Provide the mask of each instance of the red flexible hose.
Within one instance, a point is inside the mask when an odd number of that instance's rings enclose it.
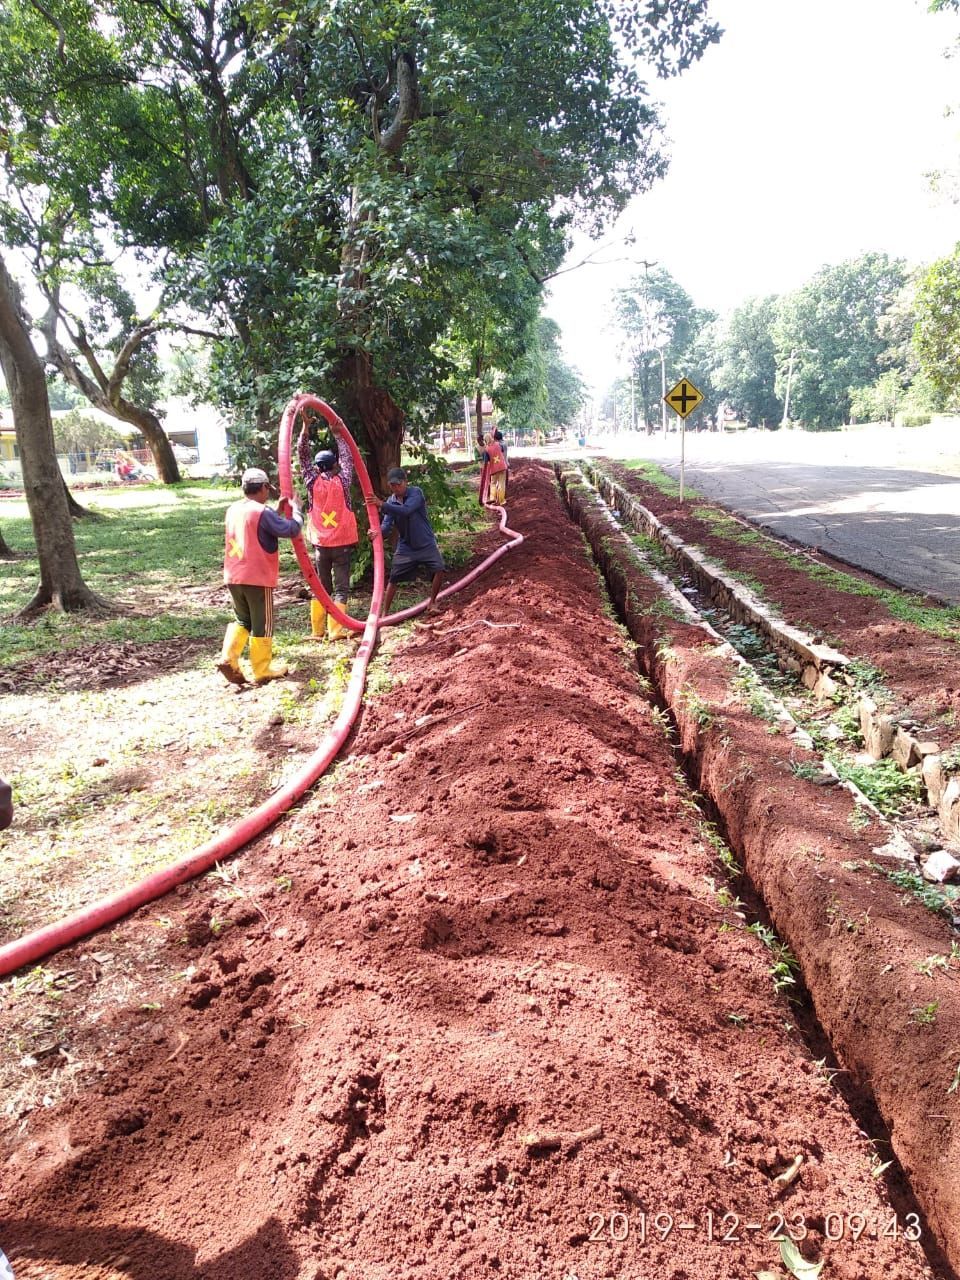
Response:
[[[301,536],[294,540],[294,549],[308,583],[334,616],[355,630],[363,631],[340,713],[314,753],[307,760],[295,776],[249,814],[177,862],[50,925],[41,928],[0,947],[0,977],[5,976],[111,924],[214,866],[262,833],[317,781],[338,753],[351,730],[362,702],[366,673],[380,625],[413,616],[424,608],[426,602],[381,620],[379,615],[384,591],[384,556],[377,509],[365,464],[350,433],[343,427],[344,438],[353,457],[367,509],[374,549],[374,579],[370,613],[364,623],[347,617],[328,598],[314,571]],[[278,457],[282,497],[287,504],[293,497],[290,463],[291,427],[302,408],[316,408],[330,422],[341,422],[330,406],[312,395],[299,395],[289,403],[282,417]],[[473,581],[483,571],[524,539],[506,526],[506,510],[495,507],[500,513],[500,529],[514,539],[497,550],[461,580],[440,594],[444,597]]]

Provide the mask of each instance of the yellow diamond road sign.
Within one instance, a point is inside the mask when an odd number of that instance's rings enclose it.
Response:
[[[664,399],[668,406],[684,420],[704,401],[704,396],[688,379],[681,379],[666,395]]]

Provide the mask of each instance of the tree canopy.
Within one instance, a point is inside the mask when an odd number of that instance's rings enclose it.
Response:
[[[836,427],[849,418],[851,391],[856,387],[874,382],[882,372],[880,359],[887,345],[878,323],[907,279],[905,263],[875,252],[834,266],[823,267],[808,283],[782,301],[775,329],[778,366],[784,376],[791,352],[795,360],[789,413],[812,427]]]
[[[660,421],[662,394],[682,375],[693,375],[693,369],[687,367],[692,360],[694,343],[703,328],[715,318],[713,313],[696,307],[691,297],[665,268],[653,267],[616,293],[615,306],[625,352],[636,381],[635,402],[637,415],[650,426]]]
[[[0,24],[0,108],[8,149],[22,177],[49,192],[52,204],[136,252],[163,286],[163,305],[210,317],[219,338],[212,363],[212,391],[231,410],[250,451],[266,450],[280,407],[294,390],[312,386],[339,400],[350,423],[364,434],[381,468],[395,459],[403,429],[442,415],[452,353],[442,339],[474,322],[477,295],[502,316],[556,268],[573,225],[597,230],[665,168],[659,122],[644,78],[683,71],[720,32],[707,18],[707,0],[545,0],[506,7],[491,0],[304,0],[281,11],[257,1],[241,8],[218,0],[58,0],[42,7],[10,0]]]

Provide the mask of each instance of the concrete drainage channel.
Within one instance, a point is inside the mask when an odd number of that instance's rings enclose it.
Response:
[[[584,472],[608,505],[629,528],[660,545],[684,576],[694,583],[697,593],[736,624],[749,626],[764,640],[786,671],[796,674],[819,701],[834,697],[842,686],[854,687],[856,666],[850,657],[816,641],[774,615],[746,586],[728,577],[696,549],[685,545],[651,512],[593,462],[584,463]],[[915,848],[918,855],[925,854],[923,872],[932,881],[941,882],[960,871],[960,860],[939,844],[960,847],[960,776],[956,775],[953,753],[942,754],[939,743],[914,732],[914,727],[881,706],[866,690],[855,695],[854,706],[867,757],[872,761],[890,760],[904,772],[918,768],[916,779],[923,798],[935,817],[921,832]],[[900,848],[905,857],[911,856],[900,842]]]
[[[687,769],[716,811],[732,849],[781,938],[797,957],[815,1015],[852,1087],[873,1100],[915,1196],[944,1255],[930,1259],[943,1275],[960,1273],[960,994],[960,937],[937,900],[904,894],[906,858],[918,883],[912,849],[853,788],[842,788],[822,765],[813,765],[813,742],[746,663],[651,560],[645,558],[581,471],[557,466],[562,491],[603,572],[612,597],[638,649],[639,663],[673,717]],[[848,660],[798,634],[770,639],[781,660],[822,696],[830,694],[829,681],[841,680]],[[623,520],[641,517],[623,508],[637,500],[600,481]],[[766,635],[778,630],[769,616],[749,622]],[[696,587],[717,602],[717,591],[700,582]],[[659,546],[672,536],[661,527],[655,539]]]

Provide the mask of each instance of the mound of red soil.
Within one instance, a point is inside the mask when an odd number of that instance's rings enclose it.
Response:
[[[640,1277],[711,1280],[782,1269],[778,1238],[790,1232],[832,1280],[931,1276],[909,1219],[892,1207],[871,1170],[874,1152],[796,1031],[793,1008],[771,985],[770,957],[718,883],[714,852],[619,628],[603,614],[598,578],[541,465],[517,467],[510,492],[511,522],[528,540],[430,627],[418,627],[393,663],[394,691],[367,705],[347,761],[311,802],[247,855],[293,886],[261,905],[237,902],[211,938],[212,888],[206,881],[180,898],[192,960],[178,1006],[157,1013],[126,1006],[87,1026],[81,1001],[66,1002],[76,1056],[99,1046],[99,1084],[7,1131],[0,1236],[18,1279],[400,1280]],[[136,948],[150,921],[137,918],[115,931],[116,945]],[[75,951],[50,965],[78,966]]]

